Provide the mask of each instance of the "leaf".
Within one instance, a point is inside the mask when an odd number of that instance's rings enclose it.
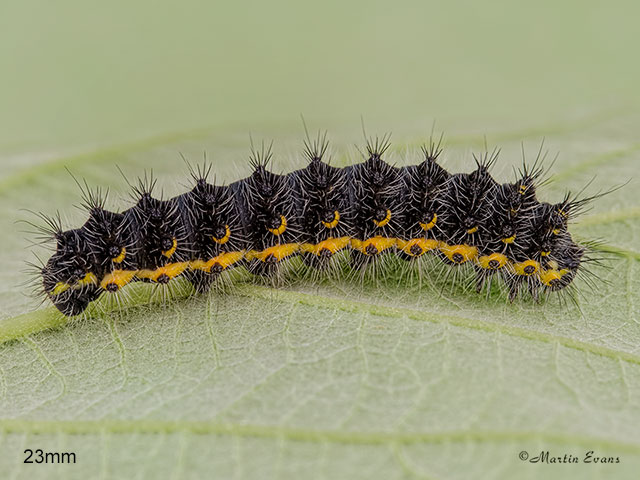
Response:
[[[176,297],[166,301],[146,285],[133,285],[131,301],[121,309],[105,304],[88,319],[67,324],[48,306],[35,310],[38,302],[22,294],[25,236],[14,234],[14,220],[33,218],[13,206],[52,213],[57,209],[71,216],[65,226],[80,225],[85,213],[73,209],[79,194],[64,166],[91,185],[110,186],[112,208],[125,208],[127,187],[114,165],[133,177],[152,167],[167,196],[185,190],[187,174],[177,152],[197,163],[204,149],[213,161],[217,180],[228,182],[246,174],[247,141],[243,135],[189,132],[27,166],[5,176],[0,184],[2,237],[0,293],[5,318],[0,323],[0,471],[13,478],[68,477],[173,478],[411,478],[446,479],[535,477],[544,473],[545,478],[635,478],[640,467],[640,348],[638,248],[640,204],[635,195],[640,148],[635,137],[638,115],[619,113],[569,125],[494,132],[487,139],[503,148],[494,173],[500,181],[511,177],[511,165],[519,165],[522,140],[528,156],[535,154],[543,135],[548,149],[561,154],[551,171],[556,180],[539,194],[545,200],[559,199],[565,189],[579,190],[595,175],[586,193],[607,190],[632,178],[631,183],[594,202],[593,209],[571,228],[580,239],[603,238],[602,251],[612,252],[608,268],[593,268],[598,277],[594,291],[578,280],[578,307],[555,297],[540,305],[524,301],[510,304],[497,292],[484,299],[430,268],[422,279],[393,263],[385,276],[364,283],[348,278],[319,281],[295,278],[279,289],[241,278],[225,293]],[[451,171],[470,170],[469,149],[483,149],[484,138],[455,131],[448,134],[444,162]],[[25,448],[76,453],[76,465],[28,465],[23,463]],[[288,171],[301,164],[287,152],[300,151],[300,140],[274,130],[264,133],[276,137],[277,169]],[[524,462],[517,456],[524,450],[532,457],[548,450],[552,456],[574,455],[581,464],[548,466]],[[356,137],[341,133],[336,146],[335,164],[357,160],[357,154],[347,146]],[[408,129],[395,135],[395,145],[416,147],[422,139]],[[588,450],[600,457],[619,457],[619,465],[582,464]],[[400,147],[391,156],[399,163],[415,160]]]

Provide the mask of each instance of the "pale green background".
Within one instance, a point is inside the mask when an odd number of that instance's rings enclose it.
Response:
[[[444,122],[461,123],[482,133],[490,130],[490,121],[501,119],[523,123],[552,121],[609,107],[637,105],[639,80],[637,2],[508,2],[340,2],[194,2],[132,1],[92,2],[79,1],[29,2],[3,0],[0,10],[0,52],[3,88],[0,99],[0,147],[10,151],[30,151],[37,148],[65,148],[130,139],[150,134],[210,126],[259,131],[265,124],[297,127],[300,112],[328,127],[358,124],[360,115],[381,128],[400,132],[408,125],[435,118]]]
[[[4,1],[0,9],[0,340],[28,330],[29,336],[0,344],[0,477],[5,478],[415,478],[438,479],[501,478],[636,478],[640,467],[640,421],[639,218],[640,113],[637,2],[170,2]],[[521,142],[532,160],[544,136],[555,181],[540,192],[540,198],[555,200],[595,179],[585,192],[591,194],[631,181],[623,188],[599,200],[572,230],[579,239],[602,238],[601,250],[614,251],[593,291],[580,279],[579,307],[554,299],[540,306],[524,301],[511,306],[499,295],[482,298],[430,270],[420,284],[397,268],[377,285],[346,280],[320,285],[296,279],[280,290],[240,282],[229,294],[177,299],[166,304],[107,311],[56,330],[42,330],[59,322],[50,307],[27,295],[25,263],[47,250],[28,249],[30,210],[52,214],[59,208],[66,227],[80,225],[86,215],[74,207],[80,195],[65,167],[93,186],[110,187],[109,207],[124,208],[131,202],[117,164],[131,179],[152,168],[166,196],[188,188],[187,169],[178,153],[198,162],[206,151],[219,181],[232,181],[245,174],[249,138],[274,140],[276,170],[300,168],[301,113],[313,129],[329,129],[335,164],[358,161],[362,116],[371,135],[393,131],[394,147],[388,158],[400,164],[417,160],[416,149],[433,127],[447,134],[443,163],[452,170],[470,170],[471,153],[498,146],[504,150],[493,172],[502,181],[520,161]],[[531,465],[517,459],[519,451],[582,454],[588,450],[621,458],[619,465]],[[25,447],[78,453],[76,466],[23,465]]]

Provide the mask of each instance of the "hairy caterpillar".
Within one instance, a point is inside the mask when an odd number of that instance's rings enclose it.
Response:
[[[430,253],[454,269],[463,264],[472,265],[478,292],[494,278],[502,279],[511,301],[524,291],[536,299],[542,294],[566,289],[589,260],[587,246],[575,243],[566,227],[592,198],[580,199],[569,194],[557,205],[538,201],[535,194],[544,172],[538,160],[531,166],[523,165],[515,182],[498,184],[488,172],[498,156],[496,151],[475,158],[476,169],[470,173],[451,174],[436,162],[442,151],[438,141],[422,148],[423,160],[415,165],[396,167],[382,159],[390,144],[388,136],[367,141],[365,161],[342,168],[333,166],[324,160],[329,142],[320,133],[316,140],[305,139],[306,167],[283,175],[268,170],[272,148],[253,149],[250,158],[252,175],[225,186],[208,183],[211,165],[191,172],[196,185],[186,193],[164,200],[152,197],[154,181],[144,178],[134,189],[135,205],[120,214],[106,210],[101,192],[84,191],[84,202],[90,217],[82,227],[64,231],[58,220],[48,219],[48,231],[56,240],[56,251],[40,269],[43,292],[64,315],[78,315],[103,293],[114,294],[133,281],[163,284],[184,275],[197,291],[205,291],[224,272],[244,265],[252,274],[270,277],[277,273],[282,263],[297,255],[312,269],[325,269],[338,252],[348,251],[351,269],[362,269],[382,256],[393,252],[408,262]]]

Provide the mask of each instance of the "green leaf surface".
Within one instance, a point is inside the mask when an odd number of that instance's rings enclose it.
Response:
[[[637,15],[582,2],[579,7],[548,5],[545,13],[506,2],[489,5],[397,5],[373,2],[348,7],[330,2],[318,11],[282,4],[217,7],[171,8],[150,19],[155,4],[90,11],[73,2],[36,11],[19,3],[3,8],[0,53],[8,67],[0,122],[0,346],[0,473],[1,478],[330,478],[463,480],[488,478],[635,479],[640,468],[640,242],[638,68],[632,38]],[[553,180],[538,193],[541,200],[558,201],[567,189],[592,194],[625,185],[600,199],[570,229],[578,240],[600,239],[596,254],[606,257],[604,265],[590,267],[595,277],[577,279],[576,303],[557,295],[539,304],[524,300],[510,304],[497,288],[487,297],[465,287],[464,277],[426,261],[421,274],[392,259],[376,278],[316,278],[291,274],[277,287],[240,274],[231,278],[226,290],[192,296],[182,280],[167,291],[133,284],[121,306],[102,299],[86,318],[69,323],[49,305],[32,296],[24,263],[50,254],[43,246],[30,247],[32,212],[60,213],[68,229],[84,222],[78,190],[67,169],[90,185],[110,188],[108,206],[121,211],[132,203],[118,167],[130,181],[152,169],[165,198],[189,189],[188,171],[179,153],[196,164],[207,154],[219,183],[246,176],[249,139],[274,141],[276,170],[287,171],[302,167],[300,110],[312,128],[328,128],[336,166],[359,161],[360,113],[371,135],[393,130],[391,160],[400,165],[414,162],[437,117],[436,131],[446,131],[443,165],[451,171],[471,171],[472,153],[499,146],[502,152],[493,172],[498,181],[510,180],[524,153],[532,161],[543,140]],[[25,448],[76,453],[75,465],[25,464]],[[520,460],[519,453],[575,456],[579,464],[543,465]],[[583,463],[589,450],[597,457],[619,457],[617,464]],[[48,42],[33,42],[21,26],[28,25]]]

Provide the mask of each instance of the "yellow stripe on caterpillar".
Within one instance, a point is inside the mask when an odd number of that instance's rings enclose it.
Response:
[[[545,286],[552,286],[553,281],[561,279],[565,275],[570,271],[567,269],[563,269],[559,270],[555,269],[547,269],[549,270],[542,269],[539,274],[540,280]]]
[[[64,292],[70,288],[71,288],[71,285],[67,283],[63,282],[57,282],[51,292],[52,295],[58,295]]]
[[[140,270],[135,274],[137,278],[150,280],[154,282],[164,283],[182,274],[189,266],[189,262],[174,262],[176,263],[171,263],[153,270],[146,269]]]
[[[257,259],[266,262],[269,258],[274,258],[278,261],[282,260],[296,253],[300,248],[300,244],[296,243],[289,243],[273,246],[261,251],[252,250],[247,252],[246,259],[249,260]]]
[[[375,255],[395,246],[396,242],[396,238],[391,238],[379,236],[376,236],[363,241],[358,239],[352,238],[350,242],[352,248],[366,255]]]
[[[396,239],[396,247],[408,255],[416,257],[424,254],[424,253],[440,248],[441,242],[437,240],[420,238],[414,238],[408,240]]]
[[[210,272],[212,267],[216,265],[220,266],[223,270],[231,266],[240,261],[244,258],[245,251],[237,251],[233,252],[225,252],[207,261],[199,260],[195,260],[190,263],[190,270],[201,270],[206,272]]]
[[[319,244],[304,243],[300,245],[300,250],[304,252],[311,253],[318,256],[325,250],[333,254],[349,246],[350,241],[350,237],[332,237],[325,240],[318,243]]]
[[[474,260],[478,255],[478,251],[477,247],[471,246],[465,244],[457,245],[449,245],[443,242],[442,242],[440,247],[440,251],[451,261],[457,264],[461,264],[466,262],[470,260]]]
[[[127,284],[134,278],[137,273],[137,270],[114,270],[114,271],[104,276],[100,283],[100,287],[105,290],[112,292],[116,291],[121,288]]]
[[[85,274],[85,276],[73,284],[62,282],[57,282],[51,292],[54,295],[58,295],[62,293],[71,288],[75,290],[80,289],[88,285],[93,285],[98,283],[97,277],[93,273],[89,272]]]
[[[530,259],[523,262],[514,263],[513,268],[516,274],[522,276],[530,276],[537,272],[540,266],[538,262]]]
[[[97,284],[97,278],[94,273],[88,272],[90,273],[86,273],[84,277],[78,281],[75,287],[76,288],[81,288],[87,285],[90,285]]]
[[[477,260],[477,264],[484,269],[492,270],[496,270],[504,267],[508,263],[508,259],[504,254],[498,253],[490,253],[492,254],[480,256]]]

